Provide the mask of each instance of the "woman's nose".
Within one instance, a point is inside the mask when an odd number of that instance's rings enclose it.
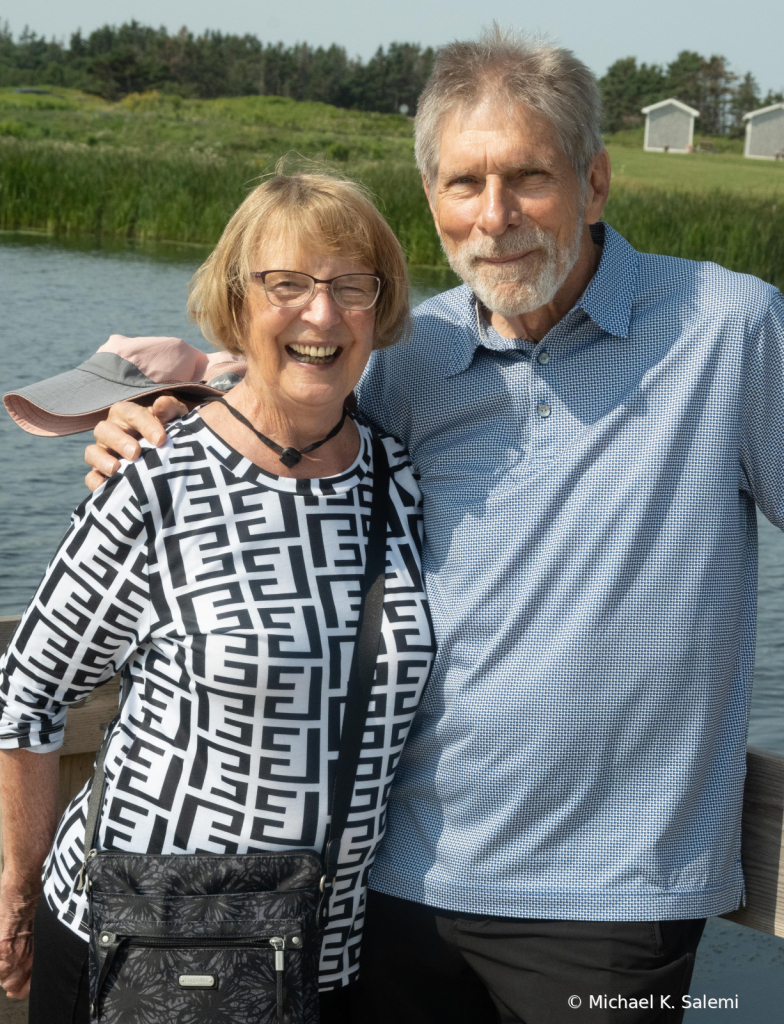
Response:
[[[323,329],[335,326],[341,319],[340,308],[329,293],[329,286],[325,284],[317,284],[314,293],[304,309],[301,317]]]

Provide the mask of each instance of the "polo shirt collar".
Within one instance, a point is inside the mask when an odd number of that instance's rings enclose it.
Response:
[[[620,234],[602,221],[590,227],[595,242],[603,245],[602,256],[595,275],[573,309],[582,309],[604,332],[623,338],[628,336],[633,303],[637,285],[637,252]],[[491,343],[475,297],[467,285],[463,285],[459,290],[458,319],[464,329],[455,338],[448,369],[449,377],[468,369],[479,345],[494,351],[498,348]]]
[[[624,338],[628,337],[633,302],[636,294],[638,267],[636,250],[617,232],[604,222],[591,226],[591,232],[595,242],[603,245],[602,256],[596,273],[574,308],[580,308],[601,328],[609,334]]]

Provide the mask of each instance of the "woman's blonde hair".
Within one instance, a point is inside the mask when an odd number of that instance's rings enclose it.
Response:
[[[277,174],[255,188],[232,216],[213,252],[192,278],[188,302],[188,314],[209,341],[232,352],[241,353],[248,324],[247,302],[251,271],[266,269],[298,269],[265,267],[259,262],[265,241],[283,238],[319,254],[337,254],[372,267],[382,278],[382,289],[376,308],[374,348],[389,347],[406,334],[408,325],[408,276],[404,253],[397,239],[362,185],[317,172],[287,175]]]

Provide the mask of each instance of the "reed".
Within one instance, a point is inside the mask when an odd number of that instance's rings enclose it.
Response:
[[[695,260],[711,260],[731,270],[755,275],[784,289],[784,195],[751,195],[742,197],[735,193],[716,190],[702,193],[614,187],[604,218],[639,250]]]
[[[34,228],[50,232],[209,243],[216,241],[229,216],[261,175],[273,169],[277,153],[263,161],[238,156],[234,158],[189,152],[147,154],[139,150],[32,141],[9,137],[0,140],[0,226],[4,229]],[[780,194],[680,191],[615,183],[605,218],[639,250],[701,260],[712,260],[734,270],[751,273],[784,288],[784,198]],[[367,183],[413,264],[441,266],[445,263],[417,172],[410,160],[385,159],[334,164],[340,171]]]

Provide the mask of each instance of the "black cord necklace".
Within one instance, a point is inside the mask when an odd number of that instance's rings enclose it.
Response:
[[[348,410],[344,407],[341,420],[324,438],[300,450],[290,446],[285,448],[280,446],[256,429],[245,416],[232,406],[223,398],[215,398],[211,400],[218,402],[226,407],[234,417],[246,426],[268,447],[279,455],[279,459],[287,468],[291,468],[300,462],[303,455],[312,452],[337,435],[341,430],[348,415]]]

